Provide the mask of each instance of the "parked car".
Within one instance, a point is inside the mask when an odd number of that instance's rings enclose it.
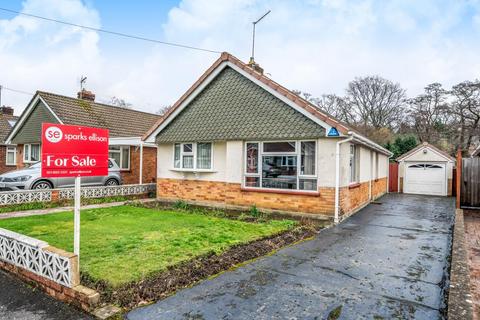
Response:
[[[41,162],[37,162],[26,168],[10,172],[0,175],[0,191],[10,191],[36,189],[45,189],[74,187],[74,177],[56,178],[41,178]],[[82,186],[111,186],[120,185],[122,181],[119,168],[114,159],[109,159],[109,167],[107,176],[102,176],[82,177],[81,182]]]

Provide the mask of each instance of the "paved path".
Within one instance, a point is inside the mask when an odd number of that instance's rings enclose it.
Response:
[[[47,295],[40,290],[36,290],[4,272],[0,270],[0,319],[11,320],[62,320],[93,319],[82,312],[68,305],[58,301]]]
[[[73,211],[75,207],[71,206],[67,206],[65,207],[60,207],[44,209],[33,210],[17,211],[12,212],[0,213],[0,220],[5,219],[23,217],[30,216],[51,214],[56,213],[68,211]],[[147,202],[155,201],[155,199],[142,199],[130,200],[118,202],[110,202],[98,204],[82,205],[82,210],[87,209],[92,209],[112,207],[125,205],[127,203],[132,201]]]
[[[472,211],[466,211],[464,219],[466,235],[465,235],[468,252],[468,259],[470,271],[470,280],[471,290],[474,306],[474,320],[480,320],[480,210]]]
[[[313,240],[283,249],[273,255],[261,259],[202,283],[152,305],[133,310],[126,317],[131,320],[146,319],[325,319],[334,311],[340,314],[339,319],[440,319],[443,305],[442,282],[449,250],[454,210],[454,203],[452,198],[391,194],[380,199],[381,204],[372,204],[338,226],[323,231]]]

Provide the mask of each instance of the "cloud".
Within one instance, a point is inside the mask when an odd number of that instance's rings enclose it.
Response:
[[[230,52],[246,62],[249,58],[251,46],[251,23],[269,9],[273,12],[257,26],[256,59],[274,79],[289,88],[305,90],[317,96],[327,93],[342,94],[348,82],[356,76],[378,74],[401,84],[412,95],[420,93],[425,85],[432,82],[441,82],[447,87],[464,80],[476,78],[480,72],[480,63],[475,55],[480,49],[478,38],[480,8],[479,1],[394,0],[390,1],[374,0],[308,0],[303,2],[283,0],[183,0],[169,11],[167,20],[162,25],[162,39],[169,41]],[[162,106],[174,103],[219,55],[156,45],[145,45],[138,51],[135,40],[115,39],[128,54],[102,48],[102,35],[92,32],[17,16],[8,20],[0,20],[0,83],[25,90],[33,91],[40,88],[69,95],[76,93],[78,77],[83,74],[88,76],[88,86],[104,101],[113,95],[122,98],[141,109],[154,112]],[[22,10],[59,19],[95,26],[101,25],[101,13],[77,0],[27,0]],[[23,106],[25,98],[12,95],[7,101]],[[139,23],[133,20],[124,23]]]

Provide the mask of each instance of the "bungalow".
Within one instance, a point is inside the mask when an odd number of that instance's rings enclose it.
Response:
[[[95,95],[89,91],[84,90],[78,93],[78,99],[47,92],[37,91],[19,118],[17,123],[6,139],[7,144],[17,145],[16,150],[16,167],[21,168],[40,160],[41,126],[44,122],[105,128],[109,130],[109,156],[115,159],[121,170],[122,179],[124,184],[148,183],[156,181],[156,145],[142,142],[141,137],[161,116],[130,109],[95,102]]]
[[[307,101],[299,97],[264,75],[258,65],[247,65],[228,53],[223,54],[144,136],[144,142],[157,144],[157,195],[159,199],[174,201],[180,199],[192,203],[225,207],[246,208],[255,205],[261,209],[322,215],[335,218],[336,223],[387,192],[389,151],[359,134],[346,125],[328,115]]]

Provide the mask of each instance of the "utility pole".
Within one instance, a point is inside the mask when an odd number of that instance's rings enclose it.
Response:
[[[250,65],[254,65],[255,63],[254,57],[255,53],[255,38],[256,24],[258,23],[266,16],[272,11],[270,10],[269,10],[257,20],[253,22],[252,42],[252,50],[250,59],[249,63]]]

